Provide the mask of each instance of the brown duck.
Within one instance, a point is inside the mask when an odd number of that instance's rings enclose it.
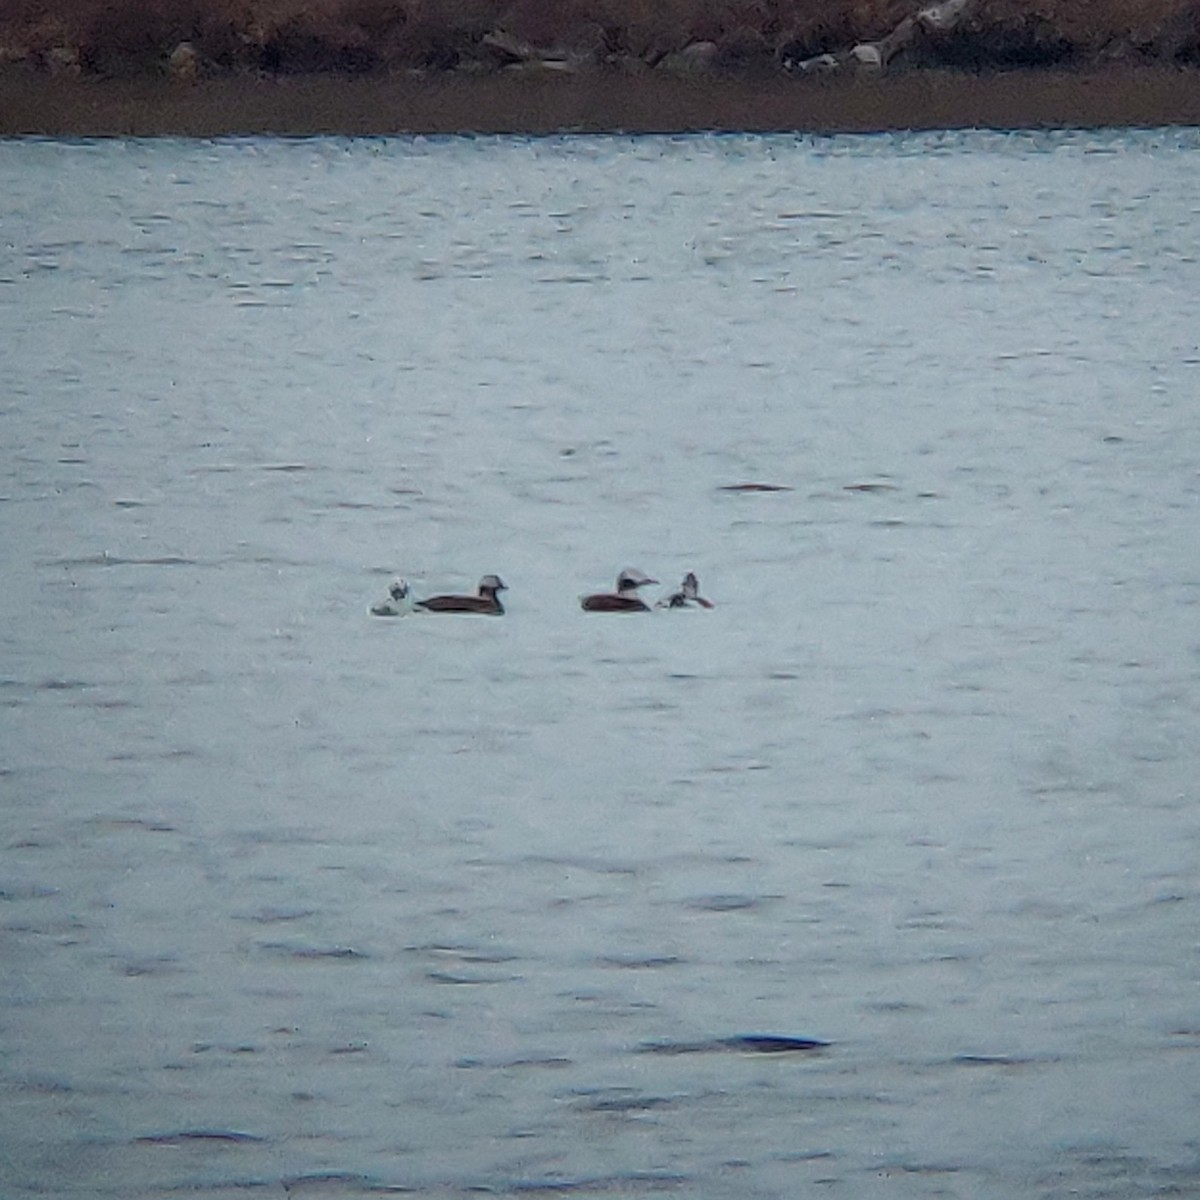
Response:
[[[651,607],[638,596],[638,589],[649,584],[656,584],[658,581],[649,577],[637,568],[626,568],[619,573],[615,592],[603,592],[590,594],[583,597],[581,603],[583,610],[591,612],[644,612],[651,611]]]
[[[414,607],[419,610],[440,613],[467,613],[491,615],[503,615],[505,611],[498,594],[501,590],[507,590],[506,586],[498,576],[490,574],[484,576],[479,583],[476,595],[464,595],[452,594],[435,596],[415,601]]]

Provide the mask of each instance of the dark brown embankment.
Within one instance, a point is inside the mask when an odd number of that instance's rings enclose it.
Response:
[[[483,132],[757,130],[855,131],[909,128],[1200,125],[1200,0],[0,0],[0,134],[350,134]]]
[[[260,79],[232,76],[185,85],[164,78],[108,79],[45,74],[14,67],[0,72],[0,135],[209,135],[263,133],[290,135],[420,133],[666,132],[709,130],[851,132],[905,129],[1200,125],[1200,70],[1121,68],[1077,71],[1042,69],[984,73],[918,70],[883,76],[809,80],[688,80],[656,76],[622,77],[599,72],[562,77],[432,75],[423,77],[318,75]]]

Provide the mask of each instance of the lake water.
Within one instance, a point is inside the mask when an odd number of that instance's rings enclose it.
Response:
[[[892,136],[0,143],[0,342],[3,346],[0,843],[0,1180],[4,1197],[628,1195],[716,1198],[1200,1196],[1200,131]],[[632,564],[673,588],[692,569],[715,609],[602,617],[577,604]],[[397,573],[419,593],[471,588],[488,571],[508,582],[506,617],[369,616]],[[829,1042],[810,1051],[755,1034]]]

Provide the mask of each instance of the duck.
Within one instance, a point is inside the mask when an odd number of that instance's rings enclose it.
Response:
[[[715,607],[711,601],[699,595],[697,576],[692,572],[688,572],[683,580],[679,591],[675,592],[661,600],[657,603],[656,608],[685,608],[690,607],[694,604],[707,609],[711,609]]]
[[[651,607],[639,597],[638,588],[659,582],[636,568],[629,567],[622,570],[617,578],[615,591],[594,593],[584,596],[581,600],[581,606],[585,611],[596,612],[642,612],[651,611]]]
[[[391,617],[403,615],[413,611],[413,605],[408,584],[405,580],[398,578],[389,586],[388,598],[371,607],[370,611],[371,615],[382,617]]]
[[[469,613],[489,615],[503,615],[505,610],[500,600],[498,593],[508,588],[496,574],[489,574],[480,579],[476,595],[461,595],[455,594],[439,595],[415,601],[415,608],[425,611],[439,613]]]

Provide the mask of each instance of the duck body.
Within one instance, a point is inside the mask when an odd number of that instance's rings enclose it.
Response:
[[[694,605],[707,609],[711,609],[715,607],[711,601],[699,595],[698,586],[698,579],[694,573],[690,572],[683,579],[680,590],[661,600],[656,607],[673,609],[680,608],[688,608]]]
[[[642,612],[651,611],[650,607],[635,594],[631,595],[623,595],[616,593],[598,593],[585,596],[581,602],[581,607],[587,612]]]
[[[498,593],[508,588],[497,575],[486,575],[480,581],[476,595],[461,595],[455,594],[439,595],[415,601],[414,608],[428,612],[491,615],[503,615],[505,611]]]
[[[581,607],[587,612],[645,612],[652,611],[650,606],[638,596],[638,589],[646,585],[658,583],[637,568],[625,568],[617,577],[616,591],[594,593],[584,596],[581,600]]]

